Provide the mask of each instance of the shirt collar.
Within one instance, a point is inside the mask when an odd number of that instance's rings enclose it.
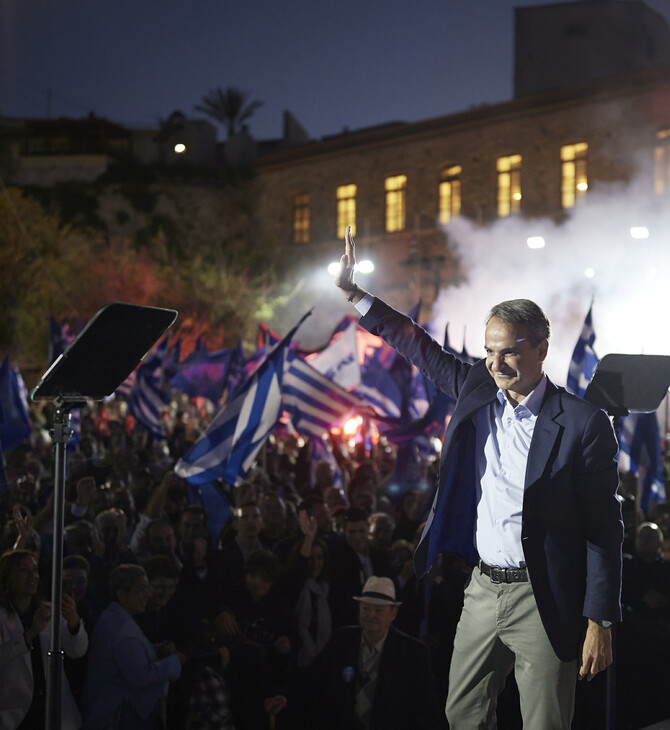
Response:
[[[547,384],[547,376],[543,373],[538,385],[513,409],[519,416],[522,413],[529,413],[535,416],[538,415],[545,395]],[[497,399],[502,406],[511,405],[508,400],[503,390],[498,389],[497,394]]]

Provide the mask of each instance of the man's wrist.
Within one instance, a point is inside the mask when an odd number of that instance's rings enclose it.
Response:
[[[601,619],[589,618],[589,620],[597,625],[603,629],[611,629],[613,622],[605,619]]]

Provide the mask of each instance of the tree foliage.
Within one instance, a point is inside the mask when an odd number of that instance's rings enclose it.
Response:
[[[271,309],[281,288],[273,279],[271,246],[263,246],[256,240],[251,187],[238,186],[227,192],[213,185],[208,188],[188,185],[164,184],[150,187],[157,204],[149,211],[135,211],[114,186],[97,191],[99,216],[106,222],[102,227],[81,229],[62,223],[60,217],[20,191],[10,188],[0,194],[0,300],[5,316],[0,323],[0,353],[10,351],[29,382],[46,370],[49,318],[87,321],[98,309],[114,300],[174,308],[181,313],[173,330],[176,336],[182,330],[187,341],[203,334],[210,348],[236,345],[240,339],[252,340],[259,312]],[[119,208],[126,205],[127,215],[119,216]]]
[[[222,125],[225,129],[229,138],[240,131],[243,123],[253,115],[258,108],[262,105],[261,101],[256,100],[248,102],[249,93],[232,86],[225,89],[218,87],[209,91],[202,99],[202,103],[194,107],[196,111],[204,113]]]

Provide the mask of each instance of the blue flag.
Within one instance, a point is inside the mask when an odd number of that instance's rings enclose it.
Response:
[[[227,379],[231,363],[238,354],[238,350],[233,348],[219,350],[211,353],[203,349],[195,350],[181,363],[177,367],[177,372],[171,382],[172,387],[192,397],[206,397],[216,405],[220,402]]]
[[[308,315],[306,315],[271,352],[249,379],[241,385],[233,396],[217,414],[209,426],[186,455],[175,466],[176,474],[195,485],[206,484],[220,480],[232,486],[243,479],[253,464],[257,454],[277,422],[281,413],[282,384],[286,358],[291,340],[300,325]]]
[[[573,352],[566,383],[567,390],[576,395],[583,397],[585,391],[592,378],[598,363],[598,359],[593,348],[595,334],[592,322],[592,306],[586,316],[581,333]]]
[[[166,353],[168,339],[166,335],[161,341],[146,357],[136,370],[135,382],[127,398],[128,409],[135,419],[150,432],[155,439],[162,440],[164,436],[161,426],[160,419],[162,409],[169,404],[169,398],[161,388],[163,365]]]
[[[31,435],[31,424],[27,407],[27,391],[18,370],[12,367],[7,354],[0,368],[0,441],[3,449],[7,450],[19,445]]]
[[[618,458],[620,468],[638,476],[640,487],[640,507],[646,515],[654,504],[665,501],[665,494],[663,468],[661,453],[661,440],[656,413],[633,413],[621,419],[619,438],[620,451]]]

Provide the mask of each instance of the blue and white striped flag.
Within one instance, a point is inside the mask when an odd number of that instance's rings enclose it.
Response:
[[[167,349],[168,339],[166,335],[152,350],[136,370],[136,379],[127,398],[128,409],[135,419],[151,433],[153,437],[159,440],[164,438],[160,418],[163,408],[169,404],[169,398],[161,386],[163,371],[163,366]]]
[[[350,393],[313,367],[296,352],[290,350],[287,355],[282,392],[282,408],[289,414],[293,426],[299,433],[320,438],[338,421],[347,415],[352,409],[365,407],[363,401],[354,394]]]
[[[590,307],[585,319],[581,333],[573,352],[566,383],[567,390],[576,395],[583,397],[585,391],[592,378],[599,360],[593,348],[595,334],[592,322],[592,307]]]
[[[618,457],[620,470],[630,472],[638,476],[640,487],[640,506],[645,515],[654,504],[665,501],[666,497],[665,493],[660,434],[656,412],[652,413],[633,413],[621,419],[619,438],[620,451]]]
[[[175,466],[175,472],[192,484],[205,484],[220,480],[232,485],[242,480],[253,464],[257,454],[277,422],[281,413],[282,385],[289,344],[297,329],[308,315],[307,313],[281,342],[276,346],[249,379],[241,385],[188,452]]]

